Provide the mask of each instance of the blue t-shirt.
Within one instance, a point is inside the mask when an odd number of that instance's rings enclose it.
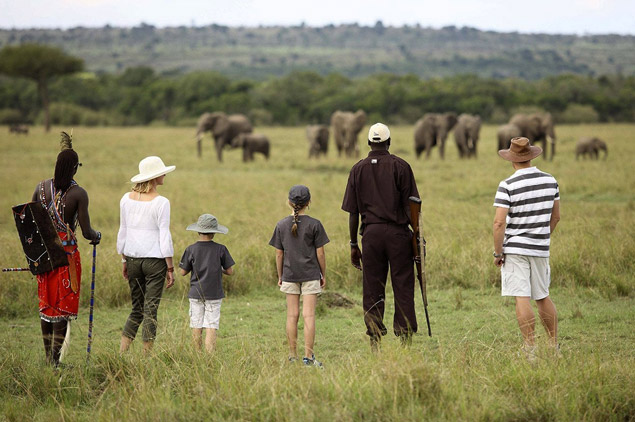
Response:
[[[232,267],[235,263],[226,247],[213,241],[199,241],[187,247],[182,257],[178,267],[191,272],[189,298],[204,300],[216,300],[225,297],[222,285],[222,270]]]

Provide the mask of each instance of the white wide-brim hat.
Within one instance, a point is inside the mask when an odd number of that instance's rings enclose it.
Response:
[[[203,233],[207,234],[212,233],[228,234],[228,228],[218,223],[218,221],[216,217],[210,214],[204,214],[199,217],[197,222],[187,226],[186,230],[195,231],[199,233]]]
[[[154,156],[149,156],[140,161],[139,166],[139,173],[130,179],[132,183],[139,183],[148,181],[171,172],[175,170],[176,166],[165,166],[163,162],[160,157]]]

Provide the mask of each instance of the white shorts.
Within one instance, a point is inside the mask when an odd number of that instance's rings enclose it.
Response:
[[[505,256],[505,261],[501,269],[501,277],[502,283],[501,288],[502,296],[508,296],[529,297],[534,300],[539,300],[549,296],[550,274],[549,258],[510,254]]]
[[[218,329],[219,327],[220,313],[222,299],[214,300],[202,300],[190,298],[190,309],[189,313],[190,317],[190,328],[211,328]]]
[[[320,284],[320,280],[312,280],[314,281],[296,282],[287,282],[283,281],[279,290],[287,294],[303,295],[314,294],[319,294],[322,290]]]

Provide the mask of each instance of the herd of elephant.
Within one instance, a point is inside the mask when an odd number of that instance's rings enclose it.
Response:
[[[453,131],[460,158],[477,158],[477,147],[481,126],[481,119],[478,115],[462,114],[458,116],[452,112],[446,113],[427,113],[414,124],[414,145],[417,158],[424,152],[428,159],[434,146],[438,146],[441,159],[445,157],[445,144],[449,133]],[[207,131],[211,132],[214,139],[218,160],[222,162],[222,152],[224,148],[243,148],[243,161],[253,161],[255,153],[262,153],[268,160],[270,152],[270,141],[264,134],[253,133],[253,126],[247,116],[240,114],[228,115],[222,112],[202,114],[198,122],[196,135],[198,155],[202,155],[202,138]],[[330,131],[332,131],[335,144],[339,156],[356,157],[360,154],[358,136],[366,124],[367,117],[363,109],[353,112],[337,110],[331,115],[330,125],[309,125],[306,129],[306,134],[309,145],[309,158],[327,155]],[[511,139],[520,136],[527,137],[533,144],[542,143],[545,159],[548,152],[547,148],[550,144],[550,161],[555,155],[556,138],[553,119],[549,113],[515,114],[507,124],[501,125],[497,131],[497,150],[509,148]],[[580,139],[576,147],[576,159],[581,156],[597,159],[601,150],[606,158],[608,151],[606,143],[596,137]]]

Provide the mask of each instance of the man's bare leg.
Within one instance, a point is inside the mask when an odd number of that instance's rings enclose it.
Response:
[[[549,296],[548,296],[543,299],[536,301],[540,318],[546,331],[549,336],[549,344],[554,347],[558,346],[557,345],[557,327],[558,323],[557,318],[557,311],[555,306],[551,300]]]
[[[535,317],[529,297],[522,297],[516,296],[516,314],[519,327],[523,337],[524,344],[527,346],[534,346],[534,337]]]
[[[53,324],[41,319],[41,329],[44,346],[46,359],[47,364],[53,365],[52,352],[53,330]]]

